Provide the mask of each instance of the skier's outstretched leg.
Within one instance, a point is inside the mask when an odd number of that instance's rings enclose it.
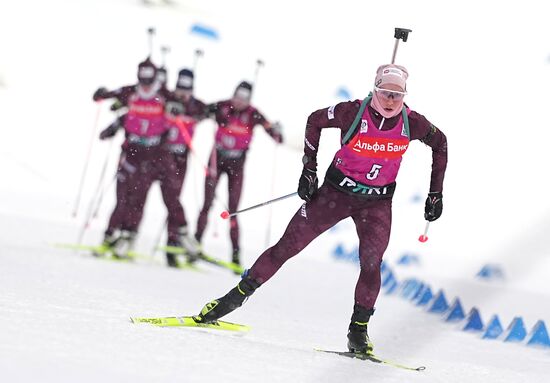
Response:
[[[238,284],[236,287],[231,290],[224,296],[207,303],[202,309],[199,315],[195,316],[194,318],[197,322],[206,323],[213,322],[235,310],[243,304],[249,296],[253,294],[256,289],[261,285],[247,275]]]
[[[195,235],[195,239],[199,242],[201,242],[202,236],[207,225],[208,215],[210,208],[211,207],[215,197],[215,192],[220,176],[220,172],[216,172],[216,175],[207,175],[205,179],[205,193],[203,206],[200,212],[197,222],[197,226]]]
[[[244,168],[244,161],[232,164],[228,172],[228,181],[229,211],[233,212],[238,210],[239,201],[242,193]],[[241,264],[240,260],[239,231],[239,226],[237,216],[230,217],[230,237],[232,245],[232,262],[239,265]]]
[[[348,204],[344,204],[339,209],[334,202],[340,193],[330,186],[323,186],[312,200],[303,204],[291,220],[281,239],[272,247],[263,252],[236,287],[231,290],[224,296],[214,300],[205,305],[196,320],[206,322],[212,322],[240,307],[257,288],[271,278],[284,263],[303,249],[314,239],[341,220],[349,216],[351,211]]]

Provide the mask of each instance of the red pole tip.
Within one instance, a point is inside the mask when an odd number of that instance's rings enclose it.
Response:
[[[221,216],[222,219],[226,219],[229,218],[229,212],[227,211],[223,211],[220,216]]]
[[[423,243],[427,241],[428,239],[428,237],[424,235],[420,235],[420,238],[419,236],[418,240]]]

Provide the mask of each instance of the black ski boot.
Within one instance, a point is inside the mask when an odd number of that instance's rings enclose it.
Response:
[[[177,258],[177,254],[168,251],[167,250],[165,254],[166,256],[167,266],[170,267],[178,268],[179,264]],[[181,247],[181,243],[180,243],[176,241],[168,241],[166,246],[173,247]]]
[[[178,229],[178,234],[180,246],[186,250],[184,255],[188,263],[192,263],[197,261],[201,253],[201,247],[200,242],[195,239],[195,237],[190,235],[188,230],[186,226],[183,226]]]
[[[374,313],[374,309],[366,309],[359,305],[355,304],[349,327],[347,336],[348,340],[348,348],[350,352],[359,353],[368,353],[373,351],[373,345],[369,338],[367,331],[368,323],[370,316]]]
[[[246,276],[240,281],[236,287],[231,290],[224,296],[207,303],[202,309],[199,315],[195,316],[194,318],[196,322],[205,323],[209,323],[214,322],[238,308],[248,299],[260,285],[260,284],[248,276]]]
[[[240,259],[240,250],[238,249],[234,249],[232,255],[232,262],[237,265],[241,266]],[[234,273],[238,275],[241,274],[237,271],[234,271]]]
[[[117,242],[120,238],[121,234],[120,230],[116,229],[112,231],[105,231],[104,238],[102,243],[97,250],[93,250],[92,254],[97,257],[103,256],[109,253],[112,253],[115,246]]]
[[[113,247],[113,257],[124,260],[133,258],[131,254],[133,250],[137,234],[136,232],[127,230],[122,230],[119,238],[116,242]]]

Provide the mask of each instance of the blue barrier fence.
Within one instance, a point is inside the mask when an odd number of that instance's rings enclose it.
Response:
[[[486,325],[478,308],[472,307],[467,314],[460,299],[456,297],[450,302],[441,288],[436,294],[426,282],[414,278],[410,278],[400,282],[392,269],[386,262],[382,262],[381,269],[382,284],[380,289],[387,295],[392,294],[407,300],[418,307],[424,307],[428,313],[440,315],[445,322],[464,324],[460,326],[463,331],[479,334],[482,339],[524,344],[530,346],[550,349],[550,337],[544,321],[540,320],[528,331],[521,316],[515,317],[508,326],[504,328],[498,315],[493,315]],[[347,253],[343,244],[339,244],[332,253],[335,258],[359,264],[358,247]],[[493,266],[486,266],[475,276],[479,278],[503,278],[503,271]],[[419,260],[414,256],[407,254],[400,258],[398,264],[402,265],[419,264]]]

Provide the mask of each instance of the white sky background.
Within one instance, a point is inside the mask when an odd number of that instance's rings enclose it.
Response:
[[[3,4],[0,27],[3,77],[11,96],[4,102],[10,141],[1,151],[6,159],[1,167],[14,166],[17,183],[6,183],[5,188],[22,188],[27,194],[38,189],[74,199],[96,111],[89,95],[101,84],[111,88],[135,82],[135,66],[148,52],[145,28],[156,26],[154,58],[160,62],[159,45],[172,47],[167,59],[172,84],[179,66],[191,66],[196,48],[206,51],[198,66],[196,95],[209,102],[229,96],[239,80],[253,78],[256,58],[264,59],[254,101],[269,118],[283,122],[287,143],[301,151],[304,124],[309,112],[336,103],[335,93],[338,86],[346,86],[355,98],[362,98],[370,91],[376,66],[390,60],[394,44],[393,28],[397,26],[413,29],[408,42],[400,44],[396,61],[407,66],[410,71],[408,104],[446,132],[449,142],[449,162],[445,185],[445,211],[442,219],[431,227],[431,248],[422,250],[441,258],[440,270],[444,273],[449,256],[505,262],[530,283],[546,280],[546,275],[534,277],[535,270],[547,270],[549,250],[544,237],[550,222],[546,180],[548,124],[541,116],[549,102],[549,65],[544,1],[488,2],[463,1],[454,3],[395,1],[388,4],[353,1],[329,2],[179,1],[179,7],[141,7],[137,1],[73,2],[59,1]],[[401,193],[396,196],[395,205],[408,203],[412,193],[424,195],[428,189],[430,154],[421,143],[415,143],[407,154],[399,180]],[[320,162],[321,176],[338,146],[336,131],[323,134]],[[413,229],[415,234],[423,229],[421,207],[395,225],[394,234]],[[222,39],[217,43],[189,35],[190,26],[196,22],[216,28]],[[287,177],[292,190],[301,167],[298,162]],[[100,129],[113,118],[104,108],[100,118]],[[90,168],[101,167],[102,156]],[[396,218],[405,209],[395,208]],[[202,153],[208,155],[208,140]]]
[[[407,103],[444,131],[449,140],[449,164],[445,182],[443,218],[431,225],[427,244],[416,241],[424,228],[423,201],[429,185],[430,151],[418,142],[412,144],[403,161],[394,202],[394,227],[386,258],[391,264],[406,251],[420,254],[424,265],[409,272],[442,288],[451,296],[460,295],[467,305],[479,305],[484,315],[502,314],[506,323],[516,314],[550,323],[550,313],[545,299],[550,291],[550,247],[547,240],[550,224],[547,178],[549,124],[544,115],[550,100],[550,49],[547,32],[547,8],[542,1],[502,2],[461,1],[454,4],[428,1],[367,2],[363,1],[178,1],[175,7],[156,6],[144,7],[136,0],[43,1],[0,2],[0,121],[3,143],[0,147],[0,218],[4,227],[0,242],[9,249],[31,249],[40,253],[45,242],[74,241],[108,152],[110,156],[108,175],[114,174],[120,136],[111,147],[95,138],[78,220],[70,218],[97,111],[90,95],[100,85],[112,88],[134,83],[137,64],[148,54],[146,28],[156,26],[154,60],[160,61],[159,45],[169,45],[169,84],[173,84],[178,68],[192,65],[194,49],[204,49],[196,74],[196,95],[208,103],[230,96],[238,81],[253,78],[255,60],[264,59],[253,101],[270,119],[282,121],[287,145],[277,150],[266,135],[257,130],[247,164],[242,208],[294,191],[301,169],[300,162],[305,121],[310,112],[341,101],[334,96],[338,87],[346,86],[355,98],[363,98],[370,91],[377,66],[391,59],[394,26],[412,29],[408,42],[400,44],[396,61],[410,69]],[[203,197],[200,164],[209,154],[214,126],[207,121],[198,129],[195,141],[199,159],[192,158],[183,197],[191,227]],[[309,268],[308,261],[326,261],[337,237],[351,250],[356,240],[352,226],[343,223],[341,230],[312,244],[294,269],[284,268],[288,276],[273,282],[280,288]],[[241,216],[245,261],[250,265],[264,248],[266,209]],[[156,186],[150,196],[138,246],[147,252],[165,215]],[[225,223],[217,219],[221,206],[214,205],[206,248],[221,257],[230,252]],[[270,244],[279,237],[300,202],[295,199],[278,203],[271,211],[273,222]],[[111,187],[86,239],[90,244],[99,241],[113,203],[114,192]],[[321,178],[338,145],[338,131],[326,131],[322,134],[319,174]],[[473,277],[485,263],[502,264],[507,279],[490,284],[473,281]],[[157,299],[157,292],[139,289],[152,311],[180,307],[181,299]],[[195,22],[216,28],[222,39],[215,43],[188,34]],[[96,134],[114,119],[105,102],[101,110]],[[74,304],[79,300],[56,284],[59,295],[44,296]],[[101,271],[73,284],[87,293]],[[121,307],[116,314],[126,315],[124,303],[136,297],[115,297],[108,305]],[[440,345],[435,341],[424,352],[427,359],[440,347],[456,347],[455,343]],[[208,289],[207,298],[230,285],[226,279]],[[279,303],[275,288],[267,291],[264,305]],[[83,303],[93,305],[104,297],[91,291]],[[197,307],[205,298],[194,295],[184,308]],[[442,370],[451,375],[451,360],[442,355]],[[135,279],[154,278],[144,270],[136,272]],[[266,156],[275,160],[275,167],[264,168]],[[463,350],[468,355],[478,346],[469,343]],[[144,302],[133,302],[132,311],[139,311]],[[75,280],[82,265],[74,260]],[[120,287],[107,278],[105,288]],[[258,335],[276,338],[276,330]],[[220,183],[220,198],[225,198],[224,182]],[[326,277],[334,276],[314,262]],[[421,203],[411,204],[414,196],[421,196]],[[40,277],[29,285],[39,289]],[[168,278],[160,269],[154,277]],[[295,338],[304,345],[313,339]],[[174,289],[183,281],[173,278]],[[335,313],[326,308],[329,319]]]

